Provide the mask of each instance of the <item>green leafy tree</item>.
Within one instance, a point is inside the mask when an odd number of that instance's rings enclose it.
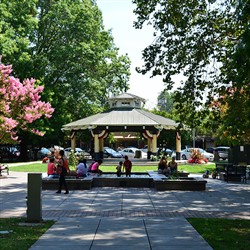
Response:
[[[222,120],[219,111],[215,109],[212,117],[222,124],[232,123],[235,119],[234,104],[239,96],[242,88],[249,94],[249,71],[249,16],[250,4],[249,0],[188,0],[151,0],[147,1],[139,0],[132,1],[137,5],[135,12],[138,18],[135,24],[135,28],[142,28],[144,24],[152,25],[155,30],[155,39],[153,43],[143,50],[143,56],[145,63],[143,67],[136,69],[143,74],[151,72],[152,76],[161,75],[165,83],[167,89],[172,89],[174,84],[173,77],[181,74],[185,77],[175,95],[176,107],[181,121],[192,128],[199,126],[209,114],[211,110],[211,104],[215,98],[226,94],[228,87],[237,87],[235,95],[228,99],[228,110],[227,115]],[[238,125],[238,131],[234,130],[227,131],[233,134],[243,134],[246,129],[245,125],[239,121]],[[249,96],[242,102],[242,108],[247,114],[247,118],[249,121]]]
[[[159,146],[166,147],[166,148],[175,149],[176,147],[176,130],[162,130],[157,141]],[[184,148],[184,145],[190,145],[192,141],[192,134],[191,130],[187,128],[183,129],[183,125],[181,123],[178,129],[180,131],[181,137],[181,142]],[[176,121],[177,119],[178,121],[178,115],[174,114],[176,113],[171,113],[171,114],[165,111],[161,111],[154,109],[155,110],[151,111],[152,113],[171,119]]]
[[[71,153],[70,151],[68,162],[69,162],[69,166],[71,170],[76,170],[76,166],[77,168],[78,161],[75,154],[73,150],[71,150]]]
[[[242,144],[250,144],[250,69],[250,1],[244,0],[246,1],[239,1],[236,11],[236,16],[238,21],[241,26],[243,31],[239,36],[237,45],[231,58],[229,58],[227,67],[225,67],[225,71],[231,81],[231,86],[226,89],[225,93],[216,100],[218,105],[214,107],[214,108],[218,115],[220,123],[217,133],[219,139],[225,144],[225,143],[233,145]]]
[[[161,111],[171,112],[173,110],[174,106],[174,96],[173,96],[174,94],[169,92],[165,90],[163,90],[159,95],[157,99],[158,101],[158,106]]]
[[[45,87],[43,99],[50,102],[55,109],[53,117],[50,121],[42,120],[36,123],[37,127],[50,127],[43,141],[39,140],[40,144],[53,144],[64,140],[64,136],[61,130],[62,125],[77,119],[85,117],[103,110],[111,93],[119,93],[128,87],[130,61],[127,55],[118,55],[119,49],[115,46],[111,32],[104,30],[102,15],[95,2],[90,0],[60,0],[56,1],[44,0],[28,0],[24,1],[2,0],[0,7],[4,14],[1,18],[0,27],[1,31],[0,42],[0,51],[7,62],[12,62],[15,67],[15,73],[20,79],[31,76],[37,79],[38,84],[42,82]],[[38,142],[37,138],[32,137],[30,141]]]

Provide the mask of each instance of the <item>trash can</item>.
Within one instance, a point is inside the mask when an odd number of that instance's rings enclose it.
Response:
[[[30,222],[40,222],[42,219],[42,209],[41,200],[42,180],[42,174],[40,173],[28,173],[28,181],[27,200],[27,221]]]
[[[220,159],[218,151],[214,151],[214,162],[218,162]]]
[[[135,158],[141,158],[142,156],[142,152],[140,150],[136,150],[135,153]]]

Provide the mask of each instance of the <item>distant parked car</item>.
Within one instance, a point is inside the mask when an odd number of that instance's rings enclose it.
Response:
[[[123,158],[123,155],[115,150],[111,148],[107,147],[104,147],[104,151],[103,154],[104,158]]]
[[[148,152],[148,146],[147,145],[145,146],[140,150],[146,153]]]
[[[51,151],[48,149],[44,147],[42,147],[37,153],[37,157],[38,159],[42,159],[50,155],[51,155]]]
[[[172,150],[168,148],[157,148],[157,153],[158,157],[160,155],[164,155],[167,156],[165,155],[171,156],[173,151],[174,150]]]
[[[87,152],[82,149],[77,147],[76,149],[75,147],[75,155],[79,157],[81,156],[86,159],[92,159],[91,155]],[[65,148],[64,150],[66,158],[67,156],[68,158],[72,149],[70,148]]]
[[[8,162],[9,161],[14,161],[18,160],[18,159],[20,155],[19,147],[14,145],[10,146],[6,145],[0,145],[0,162],[4,160]]]
[[[210,148],[206,148],[206,151],[213,154],[215,149],[215,147],[208,147]]]
[[[127,155],[130,158],[139,158],[146,159],[147,157],[147,153],[146,153],[139,149],[135,147],[127,147],[129,148],[124,148],[124,149],[119,151],[119,153],[123,155],[123,156]]]
[[[212,153],[208,153],[208,152],[200,148],[187,148],[181,151],[181,157],[183,160],[187,160],[191,158],[192,151],[195,149],[195,150],[199,150],[203,156],[205,158],[210,161],[213,161],[214,159],[214,155]]]
[[[213,154],[216,155],[214,154],[218,153],[219,157],[220,158],[224,160],[228,159],[228,153],[230,149],[230,147],[223,146],[219,146],[215,148],[214,149]]]

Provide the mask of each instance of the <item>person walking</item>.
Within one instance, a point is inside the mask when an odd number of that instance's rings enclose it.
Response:
[[[64,150],[60,150],[59,153],[60,158],[59,159],[57,169],[58,167],[59,177],[59,187],[57,192],[55,193],[61,193],[62,186],[64,186],[65,190],[65,193],[63,194],[69,194],[69,192],[68,187],[66,182],[65,177],[69,171],[68,162],[66,158],[64,158]]]
[[[124,158],[125,160],[123,163],[123,169],[125,169],[125,172],[127,178],[128,176],[131,177],[132,163],[128,158],[127,154]]]

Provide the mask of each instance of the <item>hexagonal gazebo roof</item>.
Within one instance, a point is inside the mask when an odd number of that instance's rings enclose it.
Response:
[[[132,94],[124,93],[114,97],[109,98],[110,109],[106,111],[72,122],[68,124],[64,125],[62,129],[66,131],[76,131],[88,129],[93,130],[100,130],[107,129],[111,132],[123,132],[121,131],[139,132],[143,129],[150,130],[175,129],[178,125],[175,121],[149,112],[142,109],[142,104],[145,104],[145,99]]]

